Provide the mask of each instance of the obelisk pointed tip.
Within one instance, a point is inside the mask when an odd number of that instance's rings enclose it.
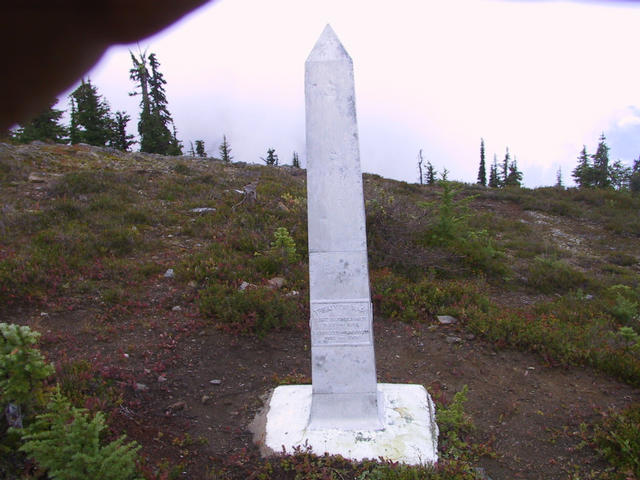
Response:
[[[351,58],[336,35],[330,24],[327,24],[324,29],[313,48],[306,61],[311,62],[340,61],[346,61],[351,62]]]

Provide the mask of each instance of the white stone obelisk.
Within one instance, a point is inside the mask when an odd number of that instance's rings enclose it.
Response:
[[[374,430],[383,428],[378,398],[372,329],[372,314],[369,283],[362,176],[360,162],[352,60],[331,28],[327,25],[308,57],[305,66],[308,225],[313,392],[310,425],[311,429],[333,428]]]
[[[422,385],[376,384],[376,379],[368,269],[362,177],[360,166],[352,60],[328,24],[305,62],[308,216],[312,361],[312,385],[286,385],[275,388],[265,410],[258,415],[252,425],[254,437],[264,455],[292,453],[301,448],[311,448],[314,453],[338,454],[354,460],[383,458],[410,464],[425,464],[437,461],[437,428],[433,401]]]

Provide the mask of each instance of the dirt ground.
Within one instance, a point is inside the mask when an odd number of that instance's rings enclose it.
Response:
[[[199,318],[191,290],[182,290],[173,280],[159,277],[148,285],[147,296],[129,308],[105,316],[104,306],[87,301],[57,312],[17,312],[7,320],[27,324],[43,333],[42,347],[51,361],[87,359],[101,374],[121,384],[125,402],[113,414],[111,423],[142,444],[150,464],[181,465],[182,478],[205,479],[213,466],[258,456],[248,425],[262,406],[262,400],[279,382],[310,383],[310,345],[308,328],[269,333],[265,338],[243,337],[224,332]],[[393,383],[425,384],[437,401],[448,400],[466,384],[469,388],[467,409],[476,427],[472,440],[488,445],[496,454],[494,458],[483,457],[478,463],[493,480],[568,478],[571,472],[597,467],[599,460],[590,448],[578,449],[580,423],[598,421],[599,412],[613,406],[621,407],[640,399],[640,392],[585,368],[561,368],[546,364],[540,356],[512,351],[496,351],[493,346],[453,325],[423,324],[413,326],[378,318],[374,320],[378,381]]]

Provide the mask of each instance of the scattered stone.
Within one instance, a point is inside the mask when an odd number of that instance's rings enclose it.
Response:
[[[157,381],[160,383],[166,382],[167,380],[166,376],[164,375],[160,375],[159,377],[158,375]]]
[[[591,300],[595,297],[592,296],[594,295],[589,294],[585,295],[584,299],[587,300]]]
[[[204,406],[205,405],[211,400],[211,397],[207,395],[203,395],[201,398],[201,402]]]
[[[274,289],[278,289],[282,288],[285,284],[286,282],[284,278],[282,277],[276,277],[269,279],[267,282],[267,286],[270,288]]]
[[[283,211],[288,213],[290,210],[284,203],[280,202],[278,204],[278,208]]]
[[[462,343],[462,339],[460,337],[454,336],[447,336],[445,339],[445,341],[449,344],[451,344]]]
[[[257,286],[253,284],[243,281],[239,287],[239,291],[244,291],[249,288],[257,288]]]
[[[209,383],[213,385],[219,385],[223,382],[219,379],[214,379],[209,382]]]
[[[299,292],[295,290],[293,290],[291,291],[284,296],[290,297],[293,296],[298,296],[299,294]]]
[[[206,207],[198,207],[190,210],[193,213],[198,213],[215,212],[216,210],[216,208]]]
[[[479,480],[492,480],[486,472],[484,468],[480,467],[475,467],[474,469],[476,473]]]
[[[46,312],[41,312],[40,315],[42,317],[47,317],[49,314]]]
[[[188,283],[188,284],[189,287],[193,288],[197,288],[198,285],[196,281],[194,280],[193,280]]]
[[[167,413],[171,413],[179,411],[184,410],[186,406],[186,402],[184,401],[179,401],[169,405],[166,409]]]
[[[28,177],[28,181],[32,183],[45,183],[47,180],[44,174],[39,173],[35,172],[31,172]]]
[[[177,305],[173,307],[172,306],[172,311],[180,311],[182,310],[181,306]]]
[[[470,340],[474,340],[476,338],[474,334],[470,333],[465,335],[465,339]]]
[[[447,315],[438,315],[437,318],[440,324],[446,325],[450,324],[454,324],[457,323],[457,319],[454,317]]]
[[[174,278],[175,276],[174,270],[172,268],[168,268],[164,275],[164,278]]]
[[[134,389],[137,391],[148,391],[149,389],[150,388],[146,385],[142,383],[136,383]]]

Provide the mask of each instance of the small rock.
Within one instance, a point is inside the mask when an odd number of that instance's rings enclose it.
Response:
[[[286,282],[284,278],[282,277],[276,277],[269,279],[267,282],[267,286],[270,288],[274,289],[278,289],[282,288],[285,284]]]
[[[207,207],[197,207],[199,208],[194,208],[190,210],[193,213],[198,213],[215,212],[216,210],[215,208]]]
[[[278,203],[278,208],[283,211],[286,212],[290,212],[290,209],[285,205],[281,202]]]
[[[454,317],[447,315],[438,315],[437,318],[440,324],[444,324],[444,325],[457,323],[457,319]]]
[[[185,409],[186,405],[186,401],[179,401],[170,405],[166,408],[166,411],[170,413],[178,411]]]
[[[243,281],[239,287],[239,291],[244,291],[249,288],[257,288],[256,285]]]
[[[179,306],[177,305],[173,307],[172,306],[172,311],[180,311],[183,309]]]
[[[188,283],[188,286],[192,288],[197,288],[198,285],[196,281],[193,280]]]
[[[35,172],[31,172],[28,177],[28,181],[32,183],[45,183],[46,181],[46,177],[42,174]]]
[[[42,317],[47,317],[49,314],[46,312],[41,312],[40,315]]]
[[[168,268],[164,275],[164,278],[174,278],[175,276],[174,270],[172,268]]]
[[[147,391],[149,390],[148,386],[142,383],[136,383],[134,389],[137,391]]]
[[[166,376],[164,375],[160,375],[159,377],[158,375],[157,381],[160,383],[166,382],[167,380]]]
[[[211,398],[211,397],[207,395],[203,395],[201,398],[201,403],[204,405],[206,405],[209,401]]]
[[[292,291],[286,294],[285,296],[289,297],[294,296],[298,296],[299,294],[299,292],[295,290],[292,290]]]
[[[213,385],[219,385],[223,382],[219,379],[214,379],[209,382],[209,383]]]
[[[476,338],[474,334],[470,333],[465,335],[465,339],[470,340],[474,340]]]
[[[454,336],[447,336],[445,339],[446,342],[450,344],[461,343],[462,343],[462,339],[460,337]]]
[[[480,467],[475,467],[474,469],[477,475],[477,478],[480,480],[492,480],[491,477],[489,477],[484,468]]]
[[[587,300],[591,300],[595,297],[592,296],[594,295],[588,294],[584,296],[584,299]]]

